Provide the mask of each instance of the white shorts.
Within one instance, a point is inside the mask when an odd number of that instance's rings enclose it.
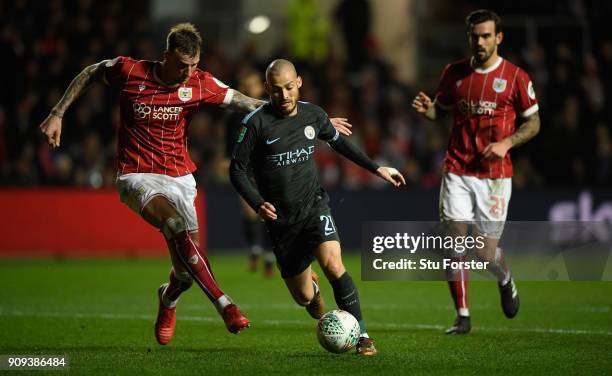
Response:
[[[462,221],[476,223],[477,231],[485,237],[493,239],[499,239],[503,231],[512,190],[511,178],[490,179],[471,176],[461,176],[451,173],[444,173],[441,185],[439,207],[441,221]]]
[[[156,196],[163,196],[172,204],[178,213],[185,220],[188,231],[193,232],[198,230],[197,215],[195,205],[195,200],[197,192],[195,180],[191,174],[178,177],[173,177],[165,175],[152,173],[131,173],[117,176],[116,185],[120,196],[120,200],[131,208],[135,212],[140,215],[144,207]]]

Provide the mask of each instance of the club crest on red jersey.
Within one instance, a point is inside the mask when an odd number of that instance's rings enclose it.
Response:
[[[139,84],[138,87],[139,91],[144,91],[146,87],[145,86],[144,84]]]
[[[507,84],[507,80],[500,78],[495,78],[493,82],[493,90],[498,93],[501,93],[505,91]]]
[[[185,102],[189,101],[192,97],[192,88],[190,87],[180,87],[178,90],[178,96],[181,101]]]

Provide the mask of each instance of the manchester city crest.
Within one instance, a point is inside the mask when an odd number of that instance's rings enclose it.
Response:
[[[306,126],[304,129],[304,133],[307,139],[311,140],[314,139],[315,135],[315,131],[313,127],[311,126]]]
[[[495,78],[493,82],[493,90],[497,93],[501,93],[505,91],[507,84],[507,80],[500,78]]]
[[[178,96],[181,101],[185,102],[189,101],[192,97],[192,88],[190,87],[180,87],[178,90]]]

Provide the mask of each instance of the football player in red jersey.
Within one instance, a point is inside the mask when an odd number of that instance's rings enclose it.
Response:
[[[117,160],[118,173],[116,183],[122,201],[163,233],[169,249],[172,262],[169,281],[158,288],[159,307],[155,328],[156,339],[163,345],[169,343],[173,336],[176,320],[175,307],[180,294],[196,282],[215,306],[230,332],[237,333],[249,326],[249,321],[231,300],[219,287],[213,275],[206,255],[199,247],[199,234],[195,208],[196,184],[191,173],[197,168],[188,155],[186,129],[191,117],[205,105],[227,106],[245,112],[249,112],[264,104],[264,101],[248,97],[228,87],[207,72],[198,68],[202,40],[199,33],[192,24],[183,23],[173,26],[168,35],[163,61],[144,61],[121,56],[88,66],[73,79],[60,100],[39,127],[50,145],[59,148],[62,128],[62,117],[73,101],[94,82],[104,82],[120,93],[120,126],[118,131]],[[345,134],[350,126],[344,119],[334,119],[333,125]]]
[[[528,141],[538,133],[540,126],[538,105],[532,83],[526,72],[498,55],[498,47],[503,39],[500,16],[493,12],[485,9],[472,12],[466,18],[467,35],[472,53],[472,57],[445,66],[434,101],[423,92],[418,93],[412,104],[415,110],[430,120],[437,120],[444,111],[453,112],[453,126],[445,155],[444,170],[440,194],[440,218],[448,227],[453,235],[466,235],[469,223],[474,221],[476,234],[485,237],[484,248],[475,250],[476,256],[490,262],[489,270],[494,273],[498,281],[503,312],[509,318],[513,318],[519,311],[519,298],[515,284],[501,249],[497,247],[505,223],[511,192],[512,165],[509,150]],[[467,270],[449,270],[449,285],[457,312],[455,323],[446,333],[452,334],[463,334],[471,331],[471,326],[467,298]],[[466,256],[455,254],[456,259]]]

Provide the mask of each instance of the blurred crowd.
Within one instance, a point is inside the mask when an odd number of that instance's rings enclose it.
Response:
[[[74,76],[87,65],[119,55],[155,60],[161,59],[161,49],[148,14],[149,3],[112,0],[97,2],[92,0],[35,2],[26,0],[6,1],[0,2],[1,32],[0,46],[5,67],[0,115],[0,186],[74,186],[98,188],[113,186],[115,178],[114,159],[118,113],[116,93],[100,85],[94,86],[69,109],[64,118],[61,147],[55,151],[48,147],[39,133],[38,127]],[[311,1],[294,0],[288,10],[289,37],[273,56],[294,59],[303,78],[302,99],[321,105],[331,117],[347,117],[354,126],[352,141],[358,143],[377,161],[400,168],[412,187],[433,188],[439,184],[449,125],[428,123],[412,112],[410,104],[419,88],[435,94],[435,83],[407,85],[399,81],[393,68],[380,57],[378,43],[369,30],[370,9],[366,0],[341,1],[331,17],[315,22],[318,10],[301,11],[299,7],[313,6]],[[592,50],[585,54],[561,34],[542,34],[542,40],[532,46],[503,44],[500,54],[526,69],[533,79],[540,103],[541,133],[536,139],[512,153],[515,166],[514,187],[529,189],[557,187],[612,186],[612,180],[612,90],[612,38],[595,27],[591,29]],[[195,175],[199,182],[208,185],[228,184],[227,167],[232,131],[242,115],[216,109],[208,109],[195,116],[190,125],[190,154],[199,167]],[[254,59],[254,44],[248,44],[237,57],[229,58],[228,47],[207,39],[203,29],[205,43],[200,66],[231,86],[253,96],[263,96],[260,85],[266,62]],[[317,159],[325,187],[352,189],[381,186],[383,182],[335,154],[329,147],[318,148]],[[339,27],[349,58],[339,58],[328,45],[331,27]],[[570,15],[577,10],[560,9]],[[305,13],[309,20],[301,20]]]

